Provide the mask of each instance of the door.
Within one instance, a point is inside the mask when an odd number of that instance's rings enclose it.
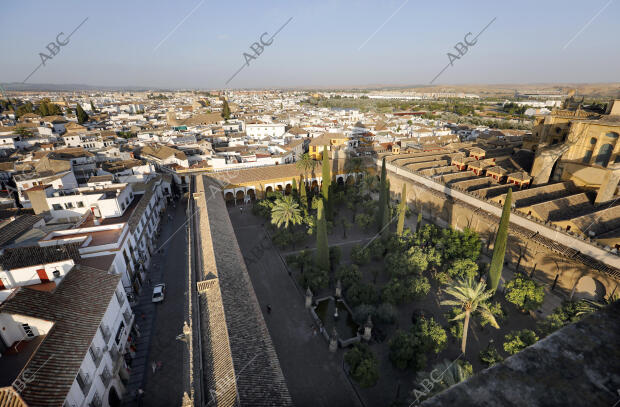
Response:
[[[41,283],[45,283],[50,281],[45,270],[46,269],[38,269],[37,272],[39,279],[40,277]]]

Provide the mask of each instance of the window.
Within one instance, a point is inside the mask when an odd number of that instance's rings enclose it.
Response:
[[[606,134],[606,137],[613,139],[618,139],[619,136],[618,133],[612,132]]]
[[[81,201],[77,201],[76,204],[78,208],[82,208],[84,207],[84,203]]]
[[[592,139],[591,137],[590,143],[591,145],[595,145],[597,143],[597,139],[593,137]]]
[[[59,204],[53,204],[52,206],[53,210],[58,210],[58,211],[63,209],[61,205]]]
[[[65,204],[65,208],[68,209],[72,209],[74,206],[72,202],[68,202]]]
[[[53,270],[53,277],[55,278],[59,278],[60,276],[60,270],[56,269],[57,270]]]
[[[613,146],[608,143],[601,146],[598,152],[598,154],[595,160],[595,164],[598,165],[605,167],[608,163],[610,159],[612,152]]]
[[[586,151],[584,156],[582,162],[588,164],[590,161],[592,157],[593,151],[591,150],[587,150],[589,151]]]
[[[22,326],[23,329],[25,333],[28,338],[32,338],[36,336],[34,334],[32,330],[32,329],[27,323],[23,323]]]

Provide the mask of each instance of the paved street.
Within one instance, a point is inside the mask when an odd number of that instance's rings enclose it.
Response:
[[[279,358],[280,364],[295,406],[355,406],[360,405],[354,392],[343,372],[342,365],[344,352],[340,350],[334,354],[329,353],[327,343],[319,336],[313,336],[312,321],[311,316],[304,306],[304,299],[294,285],[270,240],[266,238],[262,226],[262,219],[252,216],[250,206],[246,206],[242,215],[238,208],[230,208],[229,212],[240,247],[245,256],[250,277]],[[252,259],[249,254],[254,247],[261,247],[260,254]],[[267,304],[271,305],[273,311],[267,315],[266,308]]]
[[[185,343],[175,339],[182,331],[183,319],[186,312],[187,264],[187,243],[184,223],[186,219],[185,203],[178,201],[175,209],[170,205],[166,214],[162,218],[162,230],[158,243],[158,247],[166,242],[162,253],[154,255],[147,276],[151,281],[151,286],[146,286],[141,295],[139,304],[134,310],[141,334],[138,342],[136,356],[133,361],[131,375],[123,405],[128,406],[138,405],[134,395],[140,387],[144,390],[142,406],[180,406],[184,387],[184,374],[187,370],[183,363],[187,352]],[[151,302],[152,285],[159,283],[166,284],[165,301],[156,305]],[[160,365],[154,373],[152,369],[153,363]],[[172,215],[173,219],[169,221],[167,214]]]

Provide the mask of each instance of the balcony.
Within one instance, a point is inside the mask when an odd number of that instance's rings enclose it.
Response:
[[[112,375],[106,365],[100,375],[100,377],[102,382],[106,388],[108,387],[112,378]]]
[[[121,365],[122,360],[123,360],[122,356],[116,346],[112,346],[110,350],[110,357],[112,361],[113,368],[112,375],[116,374],[118,371]]]
[[[133,316],[131,312],[128,309],[123,312],[123,315],[126,325],[129,326]]]
[[[103,356],[103,352],[102,352],[99,347],[95,348],[91,346],[89,349],[89,352],[91,356],[96,367],[99,367],[99,365],[101,361]]]
[[[109,328],[108,327],[104,325],[100,325],[100,330],[104,339],[105,344],[107,344],[109,341],[111,336],[111,332]]]
[[[93,397],[93,398],[89,404],[89,407],[101,407],[102,405],[102,401],[100,395],[97,393],[95,393]]]
[[[125,301],[125,299],[123,295],[118,290],[114,292],[116,293],[115,294],[117,299],[120,306],[122,307]]]
[[[75,380],[79,383],[78,384],[84,395],[85,396],[87,396],[89,391],[92,384],[92,379],[91,379],[89,374],[88,373],[84,373],[80,370]]]

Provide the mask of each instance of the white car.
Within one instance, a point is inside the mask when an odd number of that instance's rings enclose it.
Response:
[[[165,284],[158,284],[154,286],[153,291],[152,298],[152,302],[156,303],[157,302],[161,302],[164,300],[165,290]]]

